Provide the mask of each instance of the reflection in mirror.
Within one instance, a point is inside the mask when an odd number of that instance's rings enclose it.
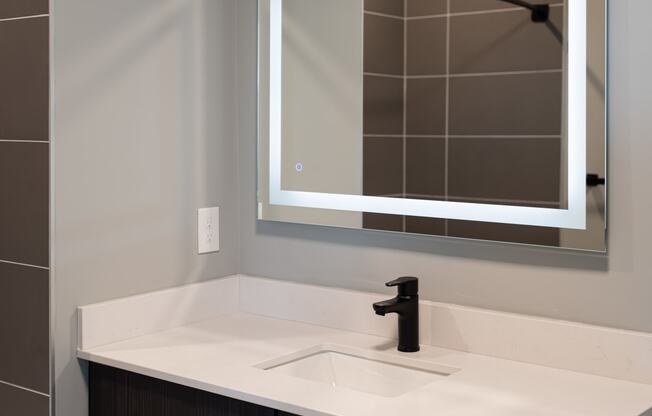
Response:
[[[606,250],[605,117],[605,1],[557,0],[531,2],[512,0],[260,0],[260,64],[259,219],[573,248],[598,251]],[[572,44],[587,37],[580,54]],[[278,128],[278,149],[273,137]],[[572,99],[579,90],[582,100]]]

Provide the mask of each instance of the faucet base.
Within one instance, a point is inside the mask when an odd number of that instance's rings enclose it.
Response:
[[[398,351],[406,353],[414,353],[420,351],[420,346],[417,345],[416,347],[407,347],[399,345],[398,347]]]

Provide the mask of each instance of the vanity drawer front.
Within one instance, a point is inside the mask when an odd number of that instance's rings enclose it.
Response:
[[[165,381],[90,362],[89,375],[89,404],[90,416],[277,416],[276,410],[237,400]]]

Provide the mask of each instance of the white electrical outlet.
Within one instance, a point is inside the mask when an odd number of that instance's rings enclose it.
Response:
[[[203,208],[198,210],[198,253],[203,254],[217,252],[220,250],[219,241],[219,207],[215,207],[213,208]]]

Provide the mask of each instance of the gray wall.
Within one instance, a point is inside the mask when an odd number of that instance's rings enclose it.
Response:
[[[367,232],[342,230],[289,224],[255,222],[255,158],[256,150],[255,73],[256,0],[238,0],[240,130],[241,272],[283,279],[365,290],[382,291],[384,282],[398,275],[415,275],[421,277],[422,295],[427,299],[652,332],[652,256],[649,249],[652,232],[652,194],[647,183],[652,174],[649,116],[652,112],[652,87],[648,80],[652,56],[646,52],[650,35],[648,17],[652,12],[652,3],[647,0],[620,0],[611,2],[610,19],[610,147],[610,252],[608,256],[582,254],[552,250]]]
[[[58,416],[85,416],[87,408],[83,366],[75,358],[75,308],[80,305],[241,272],[326,285],[380,291],[384,282],[402,273],[422,276],[423,298],[643,330],[652,331],[652,277],[648,235],[652,232],[652,199],[647,182],[652,175],[647,119],[652,109],[652,87],[645,81],[652,58],[645,53],[649,32],[646,16],[652,12],[649,0],[612,1],[611,172],[611,251],[608,257],[550,250],[275,223],[255,222],[256,66],[255,58],[256,0],[53,0],[55,48],[53,151],[54,200],[55,361],[55,399]],[[196,256],[195,214],[198,206],[221,205],[222,252],[206,256]]]
[[[50,282],[49,236],[49,164],[50,138],[48,132],[49,108],[49,8],[47,0],[0,1],[0,415],[19,415],[48,416],[50,404]]]
[[[227,0],[53,0],[53,14],[55,45],[54,85],[55,115],[53,148],[55,242],[55,399],[58,416],[83,416],[88,411],[82,364],[75,358],[76,336],[76,306],[233,274],[238,271],[237,127],[236,120],[235,1]],[[196,209],[203,206],[221,206],[221,253],[197,256]]]

